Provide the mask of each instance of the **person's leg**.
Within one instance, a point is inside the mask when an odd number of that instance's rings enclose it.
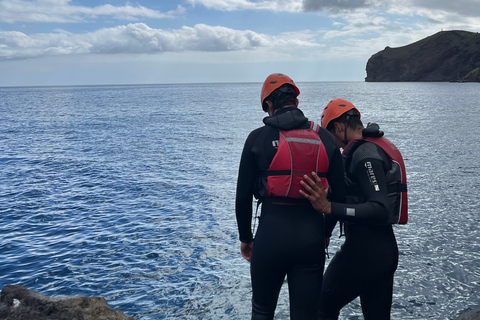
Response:
[[[348,256],[343,252],[341,251],[337,253],[329,264],[327,269],[324,275],[318,311],[318,320],[337,320],[341,309],[350,302],[360,295],[360,286],[359,281],[361,277],[352,266],[352,263],[347,260]]]
[[[385,277],[381,280],[377,282],[371,284],[365,288],[366,290],[360,295],[360,299],[362,308],[363,315],[365,320],[390,320],[391,307],[392,303],[393,288],[394,280],[393,281],[393,275],[390,277]]]
[[[287,274],[290,302],[290,316],[292,320],[301,319],[299,320],[308,319],[317,320],[318,304],[322,282],[324,265],[322,262],[322,264],[308,265],[296,265],[292,267]]]
[[[284,250],[279,243],[276,229],[272,228],[274,220],[267,223],[260,224],[252,250],[251,267],[252,295],[252,319],[261,320],[273,319],[279,294],[286,275],[286,268],[283,260]]]
[[[373,255],[369,259],[369,273],[365,273],[365,281],[360,298],[363,313],[365,320],[390,320],[394,280],[394,275],[398,265],[398,249],[395,238],[392,231],[387,229],[385,234],[380,234],[383,241],[377,241],[375,246],[371,245],[370,247],[374,248]]]
[[[251,273],[252,287],[252,320],[262,320],[273,319],[281,287],[285,278],[285,272],[273,264],[262,262],[261,259],[255,259],[252,257]]]

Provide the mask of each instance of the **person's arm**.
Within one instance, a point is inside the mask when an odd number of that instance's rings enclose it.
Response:
[[[253,242],[247,243],[241,242],[241,251],[243,258],[244,258],[249,262],[251,262],[251,256],[253,244]]]
[[[328,195],[328,189],[324,189],[320,178],[315,172],[311,172],[312,178],[307,175],[303,175],[304,181],[300,181],[300,183],[306,191],[300,190],[298,191],[302,196],[310,201],[315,210],[321,213],[327,214],[331,214],[331,203],[327,197]]]
[[[319,177],[313,174],[313,181],[309,176],[304,176],[305,181],[300,182],[308,193],[301,191],[301,194],[311,202],[313,207],[318,211],[326,214],[330,214],[335,218],[342,221],[373,223],[383,223],[387,221],[389,214],[389,205],[386,178],[383,162],[377,159],[365,159],[358,162],[354,170],[353,175],[355,176],[364,196],[365,202],[358,204],[350,204],[335,202],[330,202],[327,198],[327,190],[323,189]]]
[[[356,164],[353,174],[355,177],[364,197],[364,202],[358,204],[332,203],[331,208],[331,215],[342,221],[347,221],[369,223],[384,223],[388,220],[390,207],[389,204],[386,177],[384,166],[382,161],[377,159],[364,159]]]
[[[252,242],[253,236],[251,228],[252,212],[252,203],[254,191],[254,185],[256,177],[256,171],[255,159],[252,152],[252,143],[254,139],[253,131],[247,139],[245,143],[240,162],[238,174],[236,194],[236,201],[235,205],[237,225],[239,233],[240,242],[248,244]]]

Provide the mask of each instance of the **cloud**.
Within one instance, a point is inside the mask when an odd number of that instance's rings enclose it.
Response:
[[[410,6],[414,6],[414,7],[437,11],[441,11],[447,13],[454,13],[466,16],[475,17],[480,16],[480,0],[457,0],[453,1],[449,0],[410,0]],[[409,7],[408,3],[405,7]]]
[[[306,11],[319,11],[335,9],[353,9],[367,7],[373,6],[372,5],[371,1],[363,0],[305,0],[303,4],[303,9]]]
[[[402,11],[415,14],[416,10],[422,9],[438,11],[442,11],[454,14],[455,13],[468,16],[480,16],[480,0],[375,0],[262,0],[258,1],[250,0],[186,0],[192,5],[201,5],[211,9],[228,11],[241,10],[265,10],[275,12],[335,12],[350,11],[358,9],[376,9],[380,8],[387,9],[394,9],[397,11]]]
[[[31,1],[21,0],[0,0],[0,22],[12,23],[19,22],[38,22],[45,23],[49,22],[60,23],[74,23],[83,22],[87,19],[94,19],[100,16],[110,16],[116,19],[131,20],[136,20],[139,18],[154,18],[156,19],[167,18],[184,13],[184,8],[180,6],[175,10],[163,13],[140,6],[135,7],[128,4],[124,6],[118,7],[108,4],[94,7],[76,6],[71,4],[71,0],[35,0]]]
[[[418,14],[419,9],[428,12],[443,12],[451,14],[458,14],[464,16],[476,17],[480,16],[480,0],[408,0],[404,1],[396,0],[256,0],[184,0],[192,6],[200,5],[210,9],[224,11],[247,10],[296,13],[305,12],[331,12],[335,13],[360,9],[375,9],[382,8],[386,10],[393,10],[407,14]],[[143,18],[163,19],[185,14],[186,9],[179,5],[176,9],[166,12],[161,12],[141,6],[133,6],[129,4],[122,6],[115,6],[108,4],[91,7],[74,5],[71,0],[0,0],[0,22],[12,23],[19,22],[34,22],[75,23],[84,22],[89,19],[96,19],[102,16],[108,16],[115,19],[130,20],[134,21]]]
[[[260,1],[238,0],[186,0],[193,5],[202,5],[208,8],[228,11],[239,10],[266,10],[276,12],[282,11],[287,12],[301,12],[324,11],[336,11],[346,9],[353,9],[369,7],[381,5],[388,0],[305,0],[264,0]]]
[[[167,52],[200,51],[208,52],[225,51],[252,50],[258,48],[301,48],[318,46],[313,40],[313,36],[307,32],[282,34],[275,36],[267,35],[248,30],[236,30],[224,27],[198,24],[193,27],[185,27],[175,30],[152,29],[143,23],[136,23],[117,27],[100,29],[94,32],[83,34],[73,34],[60,30],[55,33],[27,35],[17,31],[0,31],[0,60],[22,59],[40,56],[93,53],[98,54],[153,54]]]
[[[259,1],[237,0],[187,0],[187,2],[193,5],[202,5],[208,8],[213,9],[228,11],[241,10],[263,10],[275,12],[301,12],[303,7],[303,0],[263,0]]]
[[[471,17],[476,17],[480,16],[480,0],[457,0],[453,1],[449,0],[304,0],[302,9],[307,12],[316,11],[338,12],[342,11],[358,9],[370,9],[375,10],[377,9],[392,10],[410,15],[418,14],[418,11],[429,12],[433,14],[440,12],[453,15],[459,15]],[[298,1],[292,0],[293,3]]]

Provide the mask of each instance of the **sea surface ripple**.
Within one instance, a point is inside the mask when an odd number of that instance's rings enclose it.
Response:
[[[240,255],[234,208],[238,164],[245,139],[250,131],[262,125],[263,113],[259,104],[260,83],[242,84],[201,84],[67,87],[0,87],[0,255],[0,286],[18,284],[50,296],[74,295],[103,296],[112,307],[138,319],[245,319],[250,317],[251,290],[248,264]],[[478,100],[480,84],[416,83],[311,82],[301,84],[300,107],[310,119],[318,121],[323,107],[332,98],[341,97],[351,100],[361,109],[364,122],[377,122],[402,152],[406,163],[409,188],[410,220],[406,226],[394,226],[401,255],[396,275],[392,319],[454,319],[461,311],[480,305],[479,164],[480,148]],[[357,299],[342,311],[340,319],[363,319]],[[289,319],[286,284],[280,295],[276,319]],[[333,238],[330,250],[331,255],[336,252],[344,239]]]

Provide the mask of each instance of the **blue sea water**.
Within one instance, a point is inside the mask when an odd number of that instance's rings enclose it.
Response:
[[[19,284],[49,296],[80,295],[105,297],[110,306],[138,319],[249,319],[251,291],[248,264],[240,255],[234,208],[238,164],[244,141],[250,131],[262,125],[263,114],[259,102],[261,83],[50,87],[2,87],[0,93],[0,289],[9,284]],[[480,305],[480,235],[479,231],[480,143],[480,84],[426,83],[300,82],[300,107],[310,119],[318,121],[323,107],[331,98],[344,97],[357,105],[365,122],[377,122],[402,152],[406,163],[409,188],[410,220],[407,225],[395,227],[400,253],[399,267],[396,273],[392,319],[453,319],[462,311]],[[288,296],[285,284],[279,299],[276,319],[289,319]],[[340,319],[363,319],[357,299],[342,311]],[[330,249],[331,254],[337,251],[343,240],[333,237]]]

